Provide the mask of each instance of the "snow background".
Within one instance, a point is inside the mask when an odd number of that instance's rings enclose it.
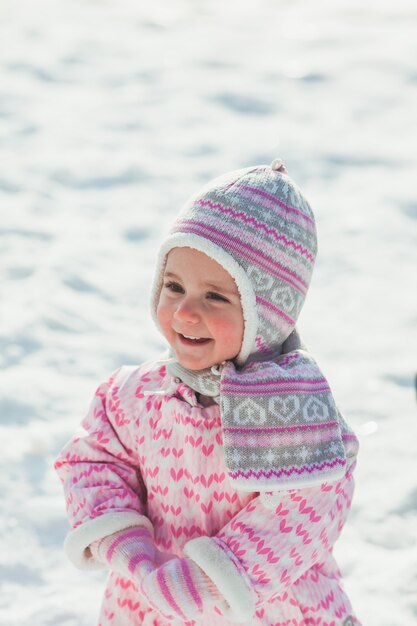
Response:
[[[164,345],[149,316],[148,297],[156,247],[183,201],[207,179],[229,170],[282,158],[316,211],[319,236],[319,255],[314,278],[298,328],[332,385],[337,401],[361,439],[354,506],[336,552],[352,602],[365,626],[406,626],[417,623],[417,418],[415,408],[417,265],[416,122],[417,100],[417,6],[410,0],[363,2],[356,0],[257,0],[156,0],[152,2],[96,0],[0,0],[0,346],[1,536],[0,559],[0,623],[5,626],[82,626],[95,625],[106,574],[79,572],[67,561],[61,546],[68,527],[61,487],[52,467],[56,454],[78,426],[99,383],[121,364],[139,363],[157,354]]]

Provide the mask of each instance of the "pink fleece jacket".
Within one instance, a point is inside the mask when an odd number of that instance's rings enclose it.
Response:
[[[226,626],[237,622],[255,626],[356,626],[360,624],[342,587],[341,576],[331,552],[346,520],[354,487],[351,466],[342,480],[308,488],[278,492],[269,498],[262,494],[237,492],[229,484],[222,446],[222,428],[218,405],[202,408],[190,387],[173,379],[159,361],[136,367],[122,367],[97,389],[89,411],[82,424],[86,434],[73,438],[60,453],[55,466],[64,488],[71,530],[64,544],[69,557],[80,569],[103,567],[91,558],[88,547],[92,541],[135,524],[153,528],[157,547],[169,557],[189,556],[212,578],[230,606],[233,619],[222,616],[216,607],[198,623],[202,626]],[[171,626],[185,623],[178,620],[168,622],[149,606],[131,581],[109,572],[98,626]]]

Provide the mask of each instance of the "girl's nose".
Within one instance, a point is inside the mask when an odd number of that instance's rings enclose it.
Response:
[[[198,322],[200,318],[200,315],[197,303],[189,299],[185,299],[180,303],[179,303],[174,313],[174,317],[181,321],[185,321],[193,323]]]

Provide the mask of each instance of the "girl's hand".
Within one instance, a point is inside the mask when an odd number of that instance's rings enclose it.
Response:
[[[139,585],[143,577],[155,569],[160,561],[160,553],[155,545],[152,534],[148,528],[135,526],[117,532],[94,542],[89,546],[92,557],[96,560],[107,565],[114,571],[124,576],[130,578],[135,584]]]
[[[140,589],[152,607],[167,619],[196,620],[200,619],[207,609],[215,605],[223,612],[228,610],[228,605],[212,581],[195,562],[188,558],[179,558],[175,557],[157,568],[143,578]]]

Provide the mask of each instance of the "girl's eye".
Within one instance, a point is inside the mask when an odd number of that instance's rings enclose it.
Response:
[[[230,302],[223,296],[215,292],[210,292],[207,294],[210,299],[226,302]]]
[[[170,281],[171,282],[167,282],[164,286],[169,290],[175,293],[183,293],[183,289],[180,284]]]

